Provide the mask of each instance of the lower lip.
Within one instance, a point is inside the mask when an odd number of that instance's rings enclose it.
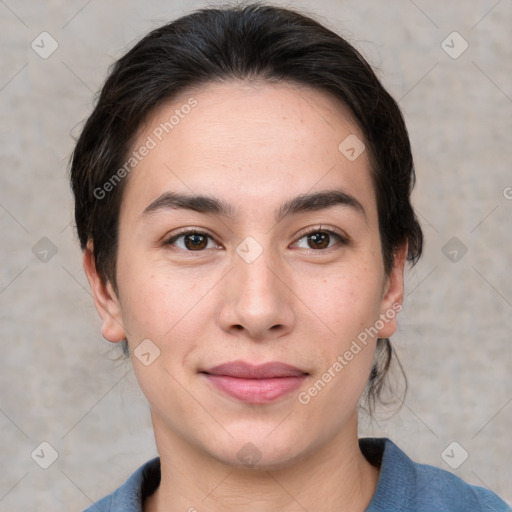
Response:
[[[298,377],[285,377],[254,379],[249,379],[218,375],[205,374],[209,382],[213,384],[216,388],[237,399],[246,403],[263,404],[272,402],[290,393],[299,387],[306,377],[306,375]]]

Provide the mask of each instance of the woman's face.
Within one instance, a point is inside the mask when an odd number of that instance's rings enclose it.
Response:
[[[150,405],[157,440],[171,447],[178,442],[228,464],[256,463],[276,468],[355,434],[357,404],[370,374],[377,338],[391,335],[396,327],[394,317],[402,297],[403,252],[390,276],[384,274],[375,193],[371,182],[368,155],[361,143],[363,135],[346,111],[324,92],[283,84],[229,82],[206,87],[159,108],[143,127],[133,148],[139,160],[127,178],[120,215],[117,272],[119,296],[113,296],[111,287],[94,291],[103,320],[103,336],[112,341],[128,338],[136,377]]]

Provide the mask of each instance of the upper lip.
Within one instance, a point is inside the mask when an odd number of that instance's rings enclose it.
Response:
[[[233,361],[217,365],[201,372],[212,375],[218,375],[250,379],[260,379],[282,377],[301,377],[307,375],[307,372],[301,370],[293,366],[279,362],[269,362],[257,365],[240,361]]]

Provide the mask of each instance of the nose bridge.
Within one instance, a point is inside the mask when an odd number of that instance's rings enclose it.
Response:
[[[282,294],[282,284],[277,277],[278,271],[276,264],[275,259],[271,257],[270,250],[266,249],[253,259],[247,259],[243,256],[235,258],[235,271],[237,275],[236,284],[238,289],[237,294],[239,298],[255,305],[259,303],[277,302],[283,299]]]
[[[261,245],[257,251],[254,242],[249,241],[247,246],[242,243],[237,249],[237,254],[233,254],[233,266],[229,281],[226,284],[226,299],[222,307],[222,321],[224,329],[230,329],[243,327],[252,337],[263,337],[272,329],[273,336],[278,328],[283,332],[291,328],[294,318],[293,309],[290,303],[290,294],[283,282],[279,264],[268,249],[264,250]]]

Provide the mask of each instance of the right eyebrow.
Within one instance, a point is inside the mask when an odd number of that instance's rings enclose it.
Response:
[[[233,208],[226,203],[216,198],[205,195],[192,195],[173,192],[166,192],[161,195],[145,208],[142,215],[145,216],[160,211],[170,209],[186,209],[195,211],[201,213],[209,213],[229,217],[233,217]]]

